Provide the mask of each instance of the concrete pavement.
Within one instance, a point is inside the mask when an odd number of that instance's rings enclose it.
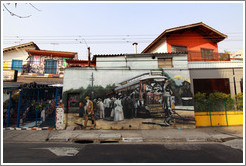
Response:
[[[231,147],[243,150],[243,126],[231,126],[227,127],[212,127],[204,128],[186,129],[178,128],[166,128],[155,130],[39,130],[35,131],[31,130],[3,130],[3,142],[42,142],[52,143],[59,142],[63,142],[70,143],[74,142],[79,143],[139,143],[161,143],[184,142],[191,143],[198,142],[219,142]]]

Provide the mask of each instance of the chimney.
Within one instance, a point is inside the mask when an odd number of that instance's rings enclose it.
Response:
[[[132,44],[134,47],[135,54],[137,54],[137,47],[138,43],[135,42]]]
[[[88,47],[88,65],[90,68],[90,47]]]

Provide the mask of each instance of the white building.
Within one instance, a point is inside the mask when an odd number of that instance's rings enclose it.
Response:
[[[18,70],[18,75],[20,75],[22,70],[22,66],[28,63],[28,58],[29,56],[27,52],[26,51],[27,49],[32,50],[39,50],[39,48],[34,42],[30,42],[28,43],[22,44],[9,47],[3,49],[3,70]]]
[[[121,82],[125,80],[130,79],[139,75],[150,72],[151,70],[155,70],[162,69],[169,74],[170,77],[181,78],[180,76],[185,79],[189,80],[189,75],[187,63],[187,58],[186,54],[166,53],[156,53],[154,54],[129,54],[107,55],[96,55],[93,57],[93,61],[96,61],[96,67],[86,68],[78,67],[66,68],[64,73],[63,92],[67,91],[71,89],[78,89],[82,87],[85,88],[92,83],[91,79],[93,73],[94,80],[93,85],[99,85],[105,87],[110,84],[114,84],[117,85]]]
[[[231,61],[243,61],[243,50],[238,50],[240,51],[237,51],[231,54]]]

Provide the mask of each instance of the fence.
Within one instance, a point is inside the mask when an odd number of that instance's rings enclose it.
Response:
[[[195,100],[194,103],[195,112],[196,126],[221,126],[238,125],[242,125],[243,123],[243,98],[241,97],[237,97],[233,99],[232,98],[220,99],[209,99]]]
[[[23,88],[13,95],[10,90],[9,99],[5,105],[4,111],[3,126],[6,127],[55,127],[55,115],[56,117],[55,110],[60,97],[58,96],[62,94],[59,89],[51,87],[51,88],[47,86],[42,88]]]
[[[214,52],[208,53],[204,55],[202,52],[190,51],[189,50],[187,57],[188,55],[188,62],[206,61],[230,61],[230,54],[224,53],[218,53]]]

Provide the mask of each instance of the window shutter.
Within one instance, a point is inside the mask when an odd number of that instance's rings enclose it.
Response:
[[[172,62],[172,58],[158,58],[158,67],[161,68],[172,68],[173,66]]]

